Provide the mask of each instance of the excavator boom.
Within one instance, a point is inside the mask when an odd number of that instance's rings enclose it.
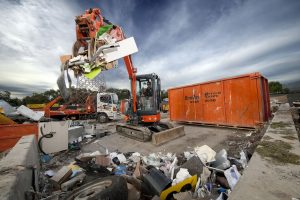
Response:
[[[160,80],[156,73],[136,76],[137,70],[133,65],[131,54],[137,52],[133,37],[126,39],[125,35],[120,27],[111,23],[101,15],[101,11],[97,8],[86,10],[86,11],[83,15],[77,16],[75,20],[76,24],[76,33],[77,39],[73,46],[72,56],[63,61],[62,71],[70,69],[74,71],[75,76],[97,74],[104,70],[108,70],[114,67],[117,61],[109,58],[108,54],[114,52],[117,54],[121,52],[121,44],[131,45],[130,48],[125,48],[126,50],[130,49],[131,51],[122,56],[127,70],[131,86],[131,98],[129,102],[129,108],[126,114],[127,124],[117,124],[117,131],[126,136],[142,141],[146,141],[151,139],[153,133],[156,133],[168,130],[168,135],[170,135],[173,127],[167,126],[160,122],[160,105],[161,99],[160,92],[161,94]],[[61,75],[58,82],[65,84],[64,83],[63,75]],[[66,92],[66,86],[59,87]],[[184,132],[182,126],[179,132]],[[62,95],[67,97],[69,95]],[[148,88],[145,88],[146,84]],[[115,56],[114,58],[119,58]]]

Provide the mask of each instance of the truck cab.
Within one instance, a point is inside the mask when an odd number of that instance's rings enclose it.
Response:
[[[109,120],[116,120],[121,119],[121,115],[118,108],[118,96],[114,93],[110,93],[104,92],[102,93],[97,93],[96,101],[97,115],[97,120],[102,123],[106,122]]]

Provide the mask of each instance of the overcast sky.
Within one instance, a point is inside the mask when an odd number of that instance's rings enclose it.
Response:
[[[90,7],[99,7],[103,15],[113,23],[122,26],[127,37],[134,36],[139,50],[133,57],[134,64],[138,69],[138,73],[156,73],[162,78],[162,87],[166,89],[172,87],[258,71],[271,80],[277,80],[293,87],[300,83],[300,0],[251,0],[247,1],[231,0],[163,0],[159,1],[149,0],[101,0],[97,1],[25,0],[14,1],[10,0],[1,0],[0,5],[0,67],[1,71],[0,90],[9,90],[15,95],[20,96],[42,91],[53,88],[57,90],[56,81],[59,74],[60,54],[71,54],[71,48],[75,40],[75,26],[74,17]],[[116,87],[125,88],[129,86],[127,73],[121,60],[119,68],[103,73],[108,87]]]

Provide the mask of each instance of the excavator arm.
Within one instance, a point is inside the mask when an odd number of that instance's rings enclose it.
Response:
[[[111,69],[117,59],[123,58],[131,84],[131,101],[127,117],[127,124],[119,124],[115,127],[119,133],[137,140],[147,141],[153,137],[156,145],[167,139],[174,138],[184,135],[184,126],[173,129],[170,124],[164,124],[160,122],[160,114],[159,110],[160,100],[160,78],[155,73],[136,76],[137,70],[133,65],[130,54],[137,52],[137,49],[133,39],[129,38],[127,40],[120,26],[112,24],[102,16],[100,9],[93,8],[88,10],[82,15],[76,17],[76,31],[77,39],[73,47],[72,55],[67,60],[62,62],[62,71],[72,69],[76,77],[83,74],[90,73],[86,70],[107,70]],[[145,84],[149,87],[152,92],[139,96],[139,102],[141,102],[138,107],[137,90],[138,85],[140,92]],[[58,83],[62,83],[63,87],[58,86],[66,91],[65,84],[62,73]],[[110,56],[114,59],[107,59],[109,53],[114,52],[118,55]],[[156,142],[155,138],[165,138],[158,140],[161,142]],[[125,46],[121,51],[121,43]],[[152,136],[154,132],[154,137]]]
[[[131,81],[131,87],[132,101],[133,113],[136,113],[137,105],[136,87],[136,75],[137,69],[133,66],[131,57],[130,56],[126,56],[125,58],[124,56],[124,61],[128,74],[129,78]]]
[[[101,44],[101,42],[97,42],[97,36],[100,32],[101,35],[106,29],[110,30],[106,32],[114,39],[118,42],[126,39],[125,35],[122,30],[122,28],[117,25],[113,25],[111,22],[101,15],[101,11],[97,8],[92,9],[88,9],[83,15],[77,16],[75,20],[76,24],[76,33],[77,39],[73,46],[73,53],[72,57],[75,57],[79,55],[79,50],[82,46],[87,53],[87,57],[90,58],[90,62],[94,62],[97,56],[101,51],[101,45],[105,46],[105,44]],[[136,76],[137,70],[134,66],[130,55],[123,57],[128,74],[128,76],[131,82],[132,107],[132,112],[135,113],[137,112],[137,107],[136,84]],[[78,72],[74,71],[76,76]],[[69,68],[67,65],[66,69]]]

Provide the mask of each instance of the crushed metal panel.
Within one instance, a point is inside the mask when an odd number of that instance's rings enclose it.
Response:
[[[70,94],[69,94],[65,81],[65,75],[63,70],[57,80],[57,84],[62,97],[65,99],[68,99]]]
[[[138,52],[138,49],[136,45],[135,41],[133,37],[131,37],[126,39],[125,39],[117,43],[120,45],[120,46],[116,48],[116,51],[104,50],[103,49],[104,57],[105,59],[108,63],[119,59],[132,54]]]
[[[21,106],[17,108],[17,111],[22,115],[31,119],[35,121],[39,121],[44,115],[44,113],[42,112],[36,112],[23,105],[21,105]]]
[[[82,126],[72,126],[74,127],[69,127],[68,130],[68,142],[70,143],[74,143],[72,142],[78,141],[78,138],[83,136],[84,131],[84,127]]]

